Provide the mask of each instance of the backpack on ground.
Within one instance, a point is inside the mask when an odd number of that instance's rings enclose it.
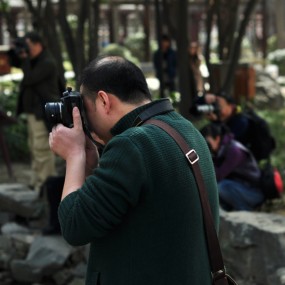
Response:
[[[283,182],[282,177],[278,169],[271,164],[270,160],[268,160],[262,167],[261,165],[261,170],[260,187],[265,197],[265,200],[269,200],[281,198],[282,195],[284,190],[283,187]]]
[[[246,109],[244,112],[245,116],[249,119],[249,128],[247,133],[248,137],[248,142],[246,146],[253,154],[257,161],[264,159],[268,159],[273,150],[276,148],[276,144],[275,140],[270,131],[268,123],[262,118],[252,109]]]

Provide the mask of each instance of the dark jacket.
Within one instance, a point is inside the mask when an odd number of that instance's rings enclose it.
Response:
[[[84,245],[91,242],[86,281],[86,285],[174,285],[208,285],[212,284],[198,191],[194,177],[186,159],[178,146],[170,136],[162,130],[155,126],[147,124],[139,127],[131,127],[138,114],[149,105],[145,105],[124,116],[114,127],[111,131],[114,137],[106,146],[100,160],[99,166],[92,175],[87,178],[81,189],[70,194],[64,198],[59,207],[59,217],[64,238],[72,245]],[[200,165],[205,181],[215,222],[215,226],[218,227],[218,191],[212,159],[205,140],[192,124],[176,112],[172,111],[166,114],[155,117],[160,120],[165,121],[178,130],[195,149],[200,157]]]
[[[239,142],[234,139],[232,134],[226,134],[223,138],[218,152],[213,159],[216,171],[217,179],[219,181],[226,179],[230,179],[246,183],[254,187],[259,186],[260,174],[260,170],[258,166],[257,162],[250,151],[243,145]]]
[[[55,61],[47,51],[43,49],[43,51],[39,56],[32,60],[28,59],[24,60],[21,67],[23,71],[24,75],[20,88],[20,93],[19,97],[17,110],[17,114],[26,113],[34,114],[37,119],[45,119],[44,108],[45,103],[49,102],[58,101],[60,97],[59,90],[57,69]]]
[[[153,60],[154,65],[156,73],[156,77],[160,80],[161,80],[162,76],[167,75],[166,82],[166,83],[170,81],[174,81],[176,76],[176,70],[177,66],[176,53],[172,48],[169,48],[166,52],[162,53],[159,49],[154,53]],[[162,55],[162,67],[160,64],[160,58]]]

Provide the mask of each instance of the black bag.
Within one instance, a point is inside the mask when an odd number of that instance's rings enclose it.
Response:
[[[283,193],[283,182],[282,177],[278,169],[272,165],[270,161],[267,161],[265,165],[261,167],[260,187],[264,195],[266,200],[277,199],[275,198],[280,198],[282,193]]]
[[[275,148],[276,144],[275,140],[271,134],[269,126],[267,122],[262,118],[254,112],[254,110],[248,108],[244,112],[245,116],[249,119],[249,127],[247,133],[247,141],[245,145],[252,153],[258,162],[263,159],[268,159],[270,155]]]

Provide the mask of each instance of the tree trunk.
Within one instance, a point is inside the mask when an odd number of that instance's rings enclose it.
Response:
[[[179,110],[181,114],[186,118],[190,118],[189,108],[190,108],[193,101],[193,97],[191,96],[189,80],[190,78],[190,72],[189,74],[190,68],[188,62],[189,62],[188,49],[188,36],[187,38],[188,32],[188,0],[179,0],[179,5],[177,5],[176,16],[178,27],[179,33],[176,33],[177,51],[178,79],[179,77],[179,89],[181,96],[181,100],[179,106]]]
[[[44,39],[46,40],[47,46],[49,50],[55,59],[58,67],[59,79],[59,86],[61,90],[65,86],[65,82],[63,62],[62,54],[56,29],[56,23],[54,20],[55,16],[52,5],[51,1],[47,0],[44,9],[39,0],[36,8],[31,0],[25,0],[25,4],[26,3],[34,19],[34,26],[37,31],[42,34]]]
[[[91,17],[92,21],[91,26],[89,26],[89,61],[90,61],[96,57],[98,55],[99,51],[98,34],[100,21],[99,17],[100,13],[100,0],[94,0],[92,4],[92,13]]]
[[[144,55],[144,59],[146,62],[150,60],[151,60],[150,41],[150,24],[149,26],[150,18],[150,13],[149,0],[145,0],[144,7],[144,12],[143,21],[145,38],[144,39],[144,48],[145,52]]]
[[[244,16],[242,21],[236,38],[230,50],[231,51],[230,56],[229,65],[227,70],[225,79],[221,90],[227,94],[230,94],[231,92],[233,82],[237,65],[239,60],[241,47],[242,40],[244,36],[246,28],[248,24],[251,15],[256,5],[259,0],[250,0],[247,4],[245,8],[245,10],[243,14]]]

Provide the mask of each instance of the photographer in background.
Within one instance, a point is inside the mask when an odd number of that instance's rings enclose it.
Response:
[[[56,174],[55,167],[55,159],[54,155],[50,150],[48,142],[48,127],[45,120],[44,106],[46,102],[59,100],[58,77],[56,63],[45,47],[42,39],[37,33],[29,32],[22,38],[16,39],[9,53],[11,65],[22,68],[23,74],[23,79],[20,85],[20,89],[18,101],[17,116],[23,113],[27,115],[28,135],[28,143],[31,154],[31,159],[32,175],[29,187],[38,191],[47,178]]]
[[[201,133],[205,138],[211,151],[215,168],[218,183],[220,203],[223,209],[229,211],[235,210],[240,211],[240,210],[251,211],[264,201],[264,196],[260,188],[260,177],[261,173],[256,160],[250,151],[243,145],[235,139],[229,129],[222,123],[209,123],[201,129]]]
[[[196,103],[194,107],[190,112],[194,110],[195,111],[191,113],[200,115],[203,114],[212,122],[221,122],[227,125],[227,126],[233,134],[236,140],[240,142],[250,150],[258,162],[262,160],[269,160],[272,153],[276,147],[275,138],[271,135],[270,127],[266,120],[256,113],[253,108],[245,107],[242,111],[241,107],[234,102],[233,98],[223,95],[206,94],[201,97],[197,97]]]
[[[245,145],[247,145],[249,126],[249,120],[247,116],[243,113],[240,107],[236,104],[232,98],[223,94],[219,95],[211,94],[212,93],[207,93],[202,96],[196,98],[193,108],[189,111],[195,116],[199,116],[204,115],[209,121],[216,122],[222,122],[227,125],[227,126],[234,135],[235,139],[239,141]]]

